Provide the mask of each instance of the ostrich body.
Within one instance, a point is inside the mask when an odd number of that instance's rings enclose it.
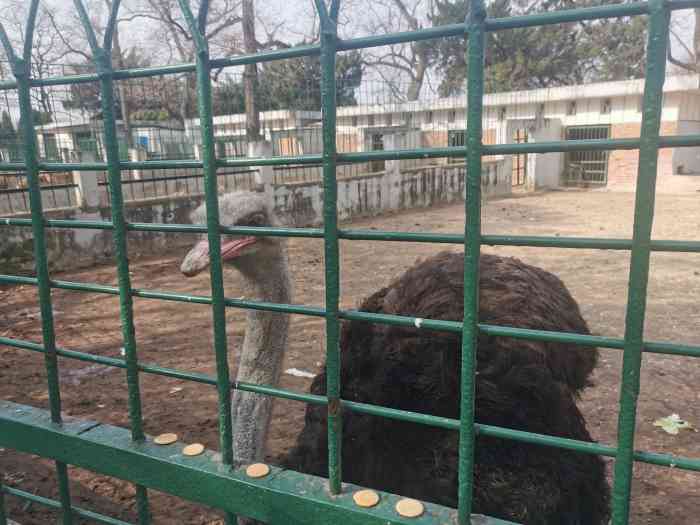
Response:
[[[476,439],[474,478],[474,512],[531,525],[604,525],[609,517],[609,493],[603,461],[597,456],[480,435]],[[597,350],[563,344],[480,335],[478,340],[475,408],[477,423],[592,442],[575,401],[597,362]],[[453,418],[459,418],[461,334],[352,321],[343,323],[340,341],[342,399]],[[454,507],[457,503],[458,432],[356,413],[343,411],[343,481]],[[480,261],[480,323],[588,334],[589,330],[569,292],[556,276],[515,259],[483,254]],[[443,252],[414,265],[395,281],[367,298],[360,307],[362,311],[455,321],[463,319],[463,254]],[[289,283],[284,245],[279,239],[238,237],[222,242],[222,259],[233,264],[265,301],[290,302]],[[250,312],[237,381],[277,385],[286,343],[287,321],[283,315],[266,312]],[[270,414],[270,399],[238,391],[234,395],[234,446],[238,465],[261,460]],[[326,406],[307,405],[305,425],[294,447],[282,461],[284,466],[309,474],[327,477]],[[238,193],[225,196],[220,201],[221,216],[227,225],[276,225],[276,220],[261,195]],[[205,243],[194,247],[182,263],[182,272],[189,276],[204,269],[209,262]],[[324,371],[315,378],[310,389],[313,394],[325,395],[326,379]]]

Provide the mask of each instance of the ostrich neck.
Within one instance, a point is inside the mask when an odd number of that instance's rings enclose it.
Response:
[[[248,310],[247,323],[243,345],[238,364],[237,383],[246,383],[273,386],[278,384],[288,336],[288,315],[258,310]],[[264,457],[264,449],[270,420],[272,405],[271,397],[235,389],[233,396],[233,442],[236,466],[262,461]],[[278,257],[268,258],[264,261],[257,260],[249,267],[239,268],[245,279],[249,296],[265,302],[284,303],[291,303],[291,290],[285,249],[281,249]]]

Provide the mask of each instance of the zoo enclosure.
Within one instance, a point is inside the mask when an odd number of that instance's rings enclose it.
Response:
[[[95,59],[98,73],[32,80],[29,61],[38,0],[32,0],[22,56],[16,56],[4,30],[0,35],[17,81],[0,83],[0,90],[17,90],[23,120],[24,163],[1,162],[0,170],[26,174],[32,219],[2,219],[2,227],[33,228],[37,277],[0,276],[1,283],[35,285],[39,289],[43,336],[42,344],[2,337],[0,344],[44,354],[48,379],[50,411],[0,401],[0,445],[56,460],[60,501],[49,500],[12,487],[0,486],[0,525],[7,523],[3,494],[60,508],[64,525],[78,515],[103,523],[125,523],[73,506],[70,498],[67,463],[135,482],[139,523],[150,523],[147,488],[156,489],[225,510],[230,524],[235,512],[273,523],[446,523],[469,524],[472,509],[473,449],[478,434],[614,457],[613,524],[628,524],[634,461],[699,471],[700,459],[634,450],[634,434],[642,352],[700,358],[700,347],[643,340],[650,252],[700,252],[700,242],[651,239],[657,160],[659,148],[700,146],[700,135],[660,136],[660,113],[671,10],[700,7],[698,0],[654,0],[499,19],[487,19],[483,1],[472,0],[466,23],[388,35],[339,41],[336,29],[340,1],[316,3],[321,22],[321,43],[233,58],[211,59],[197,22],[186,0],[179,1],[198,49],[196,64],[116,71],[110,65],[110,45],[120,2],[113,4],[103,44],[99,44],[81,0],[75,0]],[[482,112],[485,32],[621,16],[649,16],[648,54],[641,137],[637,139],[582,139],[533,144],[485,145],[482,141]],[[337,153],[334,62],[339,51],[448,36],[468,38],[468,64],[466,144],[445,147],[350,153]],[[474,384],[476,337],[480,333],[495,336],[552,341],[623,350],[617,446],[576,441],[478,424],[474,420]],[[515,155],[532,153],[609,151],[616,149],[640,150],[633,239],[611,239],[482,235],[480,220],[481,165],[484,155]],[[480,245],[523,246],[632,251],[625,333],[623,339],[488,325],[478,321],[478,267]],[[213,67],[228,67],[315,54],[322,58],[323,154],[269,158],[217,159],[212,128],[210,72]],[[457,420],[340,400],[338,339],[340,320],[356,320],[462,333],[461,414]],[[350,496],[356,488],[342,483],[340,422],[343,409],[450,429],[460,432],[458,510],[428,504],[422,518],[403,518],[394,511],[395,495],[381,494],[381,503],[370,510],[357,507]],[[465,244],[465,315],[463,323],[339,310],[339,240],[398,241]],[[344,230],[337,228],[336,164],[436,157],[465,158],[467,167],[466,220],[465,235]],[[326,318],[328,396],[314,396],[269,386],[230,382],[224,312],[227,307],[265,310]],[[328,406],[329,481],[276,468],[268,478],[250,479],[242,471],[220,468],[233,462],[230,392],[232,388]],[[203,155],[201,160],[127,161],[120,159],[113,108],[115,80],[196,71],[199,115],[202,123]],[[264,303],[224,297],[219,234],[322,238],[325,246],[326,307]],[[218,219],[217,168],[319,164],[324,168],[324,228],[221,227]],[[139,373],[157,374],[217,386],[219,397],[220,457],[208,454],[188,462],[153,444],[143,432],[139,386]],[[134,333],[132,297],[212,305],[217,372],[215,377],[139,363]],[[31,122],[31,88],[37,85],[63,85],[99,81],[107,162],[53,163],[38,160],[36,134]],[[211,298],[132,288],[125,242],[129,231],[150,231],[206,233],[211,247]],[[207,208],[207,225],[135,224],[124,221],[121,171],[131,169],[165,169],[178,167],[203,168]],[[107,358],[56,347],[51,298],[51,288],[119,295],[125,359]],[[126,369],[131,433],[105,424],[62,419],[58,374],[58,357],[102,364]],[[54,280],[49,276],[45,237],[47,228],[83,228],[113,230],[119,283],[117,287]],[[66,170],[107,171],[112,203],[112,221],[47,220],[43,217],[39,172]],[[485,517],[483,523],[504,523]]]

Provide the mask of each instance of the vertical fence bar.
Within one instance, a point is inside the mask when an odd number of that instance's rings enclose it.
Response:
[[[337,222],[336,140],[336,92],[335,69],[337,38],[337,21],[329,15],[323,0],[316,1],[321,23],[321,85],[323,132],[323,156],[322,154],[324,196],[323,200],[324,234],[326,332],[326,362],[328,409],[327,416],[329,486],[332,494],[341,493],[342,475],[342,416],[340,402],[339,320],[338,316],[340,288],[339,271],[339,246]],[[338,1],[334,0],[329,11],[337,16],[338,11]]]
[[[121,181],[120,160],[116,119],[114,112],[115,105],[113,72],[111,56],[112,36],[115,27],[120,0],[114,1],[105,33],[103,48],[98,45],[89,18],[81,0],[75,0],[75,4],[88,37],[100,83],[101,105],[103,121],[103,131],[108,181],[111,197],[111,215],[114,226],[113,239],[115,248],[118,282],[121,325],[126,364],[126,373],[128,393],[128,406],[132,438],[136,442],[145,440],[142,417],[142,406],[139,381],[138,361],[134,322],[132,289],[130,277],[127,243],[127,224],[124,215],[124,202]],[[136,484],[136,498],[139,523],[143,525],[150,523],[150,515],[146,488]]]
[[[197,52],[196,66],[197,100],[201,131],[207,230],[208,234],[214,339],[216,362],[219,417],[220,446],[223,464],[232,466],[234,457],[232,431],[230,376],[226,330],[225,301],[221,255],[220,222],[218,200],[218,188],[210,73],[211,69],[208,45],[193,16],[188,0],[177,0],[194,38]],[[235,523],[235,517],[228,512],[225,519],[229,525]],[[204,1],[201,6],[207,6]]]
[[[8,521],[7,514],[5,510],[5,503],[3,487],[2,483],[0,482],[0,525],[8,525]],[[0,481],[2,480],[2,473],[0,470]]]
[[[31,101],[31,55],[34,30],[38,8],[38,0],[31,1],[24,40],[23,56],[19,57],[15,53],[4,29],[0,24],[0,38],[5,49],[17,82],[18,101],[21,120],[20,126],[24,145],[25,162],[32,223],[33,242],[42,327],[42,338],[45,351],[45,364],[47,376],[50,413],[52,422],[61,424],[61,404],[52,302],[39,172],[39,163],[36,133],[33,124],[33,113]],[[67,464],[57,461],[56,466],[63,525],[72,525],[72,515]]]
[[[650,259],[650,244],[653,222],[660,128],[663,104],[663,97],[670,16],[665,0],[649,0],[650,13],[648,35],[646,76],[643,100],[643,110],[635,207],[633,239],[631,254],[622,377],[620,392],[620,407],[618,419],[618,446],[614,472],[613,501],[613,525],[626,525],[629,521],[631,491],[634,463],[634,444],[637,402],[640,385],[640,375],[642,359],[644,326]]]
[[[481,180],[482,158],[482,129],[485,27],[486,12],[483,0],[471,0],[466,24],[467,32],[467,78],[466,169],[464,292],[464,313],[461,356],[460,432],[458,470],[458,517],[460,525],[471,524],[474,451],[474,406],[476,351],[479,305],[479,271],[481,236]]]

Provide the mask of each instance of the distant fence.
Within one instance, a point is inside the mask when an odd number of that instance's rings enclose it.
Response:
[[[106,172],[67,171],[63,172],[42,172],[40,176],[44,210],[51,210],[97,208],[109,208],[111,204]],[[125,203],[135,203],[155,199],[166,199],[192,196],[197,197],[204,194],[202,168],[178,168],[174,169],[135,169],[122,171],[122,186]],[[459,163],[446,163],[424,162],[420,165],[406,163],[402,161],[383,161],[379,163],[366,163],[359,165],[338,165],[337,170],[337,181],[345,181],[382,178],[390,169],[401,173],[403,179],[408,180],[420,174],[430,174],[438,180],[436,192],[445,194],[443,200],[447,199],[445,192],[459,194],[459,188],[450,186],[445,177],[464,176],[464,165]],[[0,173],[0,216],[11,216],[28,214],[30,210],[26,178],[22,172]],[[290,166],[266,168],[270,173],[269,183],[276,187],[289,187],[295,185],[320,186],[322,181],[321,165],[291,165]],[[220,193],[244,190],[251,191],[261,188],[262,181],[259,169],[220,168],[217,172]],[[422,190],[417,190],[398,200],[414,203],[402,207],[423,207]],[[295,214],[283,206],[278,211],[287,216]],[[505,184],[493,193],[502,194],[509,191]],[[495,166],[502,161],[486,162],[484,167]],[[387,187],[384,194],[386,199],[393,190]],[[377,213],[385,207],[377,202]],[[505,173],[499,177],[505,181]]]
[[[409,168],[399,161],[387,161],[380,165],[383,171],[372,172],[338,166],[338,216],[340,220],[348,220],[354,217],[379,215],[388,211],[427,207],[461,201],[465,196],[466,169],[464,163],[444,163]],[[237,190],[262,191],[269,195],[276,212],[287,225],[300,227],[322,225],[324,188],[317,165],[293,165],[282,169],[265,166],[254,169],[221,168],[217,171],[220,194]],[[126,222],[189,223],[191,212],[203,202],[204,192],[201,168],[180,168],[176,170],[126,170],[121,173]],[[71,173],[53,174],[42,179],[42,196],[48,218],[68,219],[110,220],[111,213],[108,187],[102,172],[78,171]],[[107,259],[112,255],[111,232],[99,229],[77,231],[69,229],[51,229],[47,236],[50,265],[56,270],[89,266]],[[31,228],[5,228],[0,230],[0,273],[31,272],[33,263]],[[29,205],[23,175],[0,175],[0,216],[22,217],[27,215]],[[511,158],[507,157],[484,159],[482,171],[482,194],[487,197],[508,195],[511,190]],[[164,234],[159,232],[131,231],[129,235],[130,253],[139,254],[161,253],[165,250],[191,241],[187,234]]]
[[[138,177],[132,177],[122,181],[123,195],[126,202],[134,202],[152,199],[157,199],[187,196],[199,196],[204,194],[204,179],[201,170],[185,170],[176,170],[175,174],[164,174],[164,170],[139,170]],[[253,191],[256,187],[256,176],[257,170],[244,170],[220,169],[217,173],[220,193],[225,193],[242,190]],[[111,203],[108,184],[104,176],[98,181],[100,207],[109,207]]]
[[[53,172],[51,173],[42,173],[40,177],[42,198],[44,209],[53,209],[70,208],[79,206],[81,201],[78,184],[75,183],[70,172],[59,173]],[[29,199],[26,181],[26,175],[22,172],[14,172],[10,173],[0,173],[0,215],[6,215],[25,214],[29,212]]]

